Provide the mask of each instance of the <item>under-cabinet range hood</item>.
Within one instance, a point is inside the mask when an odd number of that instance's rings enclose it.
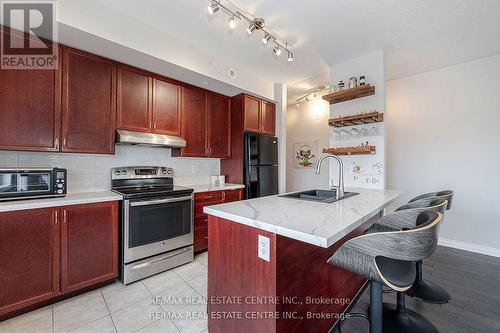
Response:
[[[122,144],[138,145],[149,146],[166,147],[173,148],[179,148],[186,147],[186,140],[181,137],[168,135],[149,133],[138,132],[123,130],[117,130],[116,142]]]

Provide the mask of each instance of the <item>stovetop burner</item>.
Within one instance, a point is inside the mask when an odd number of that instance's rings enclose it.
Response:
[[[122,195],[126,198],[151,197],[154,196],[170,196],[180,194],[192,194],[194,190],[187,188],[173,185],[173,171],[171,168],[161,167],[125,167],[121,168],[112,168],[112,190],[117,193]]]

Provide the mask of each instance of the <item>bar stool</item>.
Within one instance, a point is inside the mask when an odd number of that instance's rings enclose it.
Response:
[[[420,260],[417,264],[417,275],[414,285],[405,293],[409,296],[429,303],[440,304],[445,304],[451,301],[451,296],[443,287],[431,282],[423,280],[422,267],[422,263]],[[451,208],[454,192],[451,190],[445,190],[443,191],[427,193],[416,197],[410,200],[408,204],[397,209],[400,210],[415,207],[415,206],[429,201],[438,199],[447,200],[446,211]]]
[[[370,323],[370,333],[382,333],[382,329],[387,332],[386,326],[383,322],[383,299],[382,286],[385,285],[397,291],[403,292],[410,288],[415,279],[416,273],[415,261],[421,260],[428,257],[436,250],[438,229],[443,216],[439,212],[429,211],[418,213],[413,222],[414,227],[407,230],[398,230],[366,234],[352,239],[343,244],[332,256],[327,262],[332,265],[337,266],[366,278],[370,281],[370,305],[368,318]],[[387,219],[396,220],[400,218],[405,219],[408,214],[404,212],[397,212],[380,219]],[[340,332],[343,321],[339,325]],[[407,332],[404,330],[396,332]]]

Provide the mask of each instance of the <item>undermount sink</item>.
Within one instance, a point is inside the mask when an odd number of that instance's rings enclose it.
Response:
[[[310,190],[281,195],[278,197],[288,198],[292,198],[302,200],[312,201],[326,203],[331,203],[353,196],[359,194],[355,192],[345,192],[343,197],[338,199],[336,197],[336,190],[327,190],[313,189],[315,190]]]

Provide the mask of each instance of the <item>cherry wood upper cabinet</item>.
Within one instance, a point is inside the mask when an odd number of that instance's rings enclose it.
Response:
[[[38,69],[28,70],[9,70],[1,69],[0,74],[0,149],[13,150],[42,151],[58,151],[60,139],[61,107],[60,95],[61,87],[61,70],[42,70]],[[29,39],[29,36],[1,26],[2,34],[9,34],[14,39]],[[61,54],[59,52],[59,63]]]
[[[230,101],[229,97],[210,92],[209,91],[207,100],[208,110],[207,114],[208,122],[207,120],[208,136],[208,153],[209,157],[220,158],[228,158],[230,155]]]
[[[147,72],[131,67],[120,64],[117,68],[117,121],[116,128],[125,130],[147,132],[151,131],[152,115],[152,102],[151,98],[152,94],[152,80]]]
[[[183,86],[181,92],[181,107],[182,111],[181,132],[181,136],[185,139],[187,144],[185,148],[177,149],[172,149],[172,156],[197,157],[206,157],[208,154],[207,143],[207,92],[200,88],[189,86]]]
[[[261,129],[262,133],[274,136],[275,134],[276,113],[276,109],[275,104],[264,101],[262,102],[261,117]]]
[[[64,293],[69,292],[112,279],[118,276],[118,202],[104,202],[104,203],[70,206],[62,207],[61,242],[61,288]]]
[[[116,108],[116,66],[113,61],[84,52],[64,47],[63,52],[63,81],[62,104],[62,134],[63,140],[62,151],[67,152],[114,154],[114,143]]]
[[[244,108],[244,128],[246,131],[257,132],[261,132],[261,109],[262,105],[261,100],[256,98],[252,96],[244,95],[244,102],[243,100]]]
[[[163,78],[155,77],[153,79],[153,130],[155,133],[179,136],[181,131],[180,94],[180,86],[176,83]]]
[[[21,309],[27,306],[56,297],[59,293],[59,245],[60,229],[57,216],[58,208],[40,209],[0,213],[0,265],[1,269],[0,280],[0,317],[4,314]]]

